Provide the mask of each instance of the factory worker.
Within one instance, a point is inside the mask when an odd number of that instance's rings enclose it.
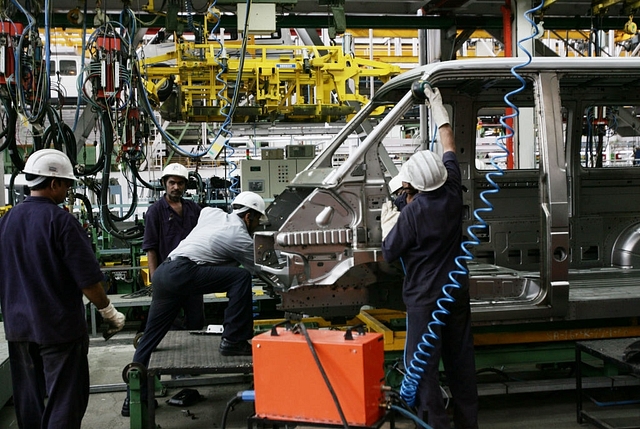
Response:
[[[189,173],[186,167],[178,163],[171,163],[163,169],[161,181],[166,193],[161,198],[148,208],[144,218],[144,236],[142,248],[147,254],[150,279],[153,281],[153,275],[156,269],[191,231],[197,223],[201,208],[193,201],[183,198],[189,179]],[[191,295],[184,303],[184,322],[179,320],[179,327],[191,330],[198,330],[203,328],[205,321],[203,295]]]
[[[389,207],[383,209],[381,220],[383,231],[382,253],[386,261],[392,262],[401,258],[406,270],[403,288],[403,298],[407,312],[407,328],[405,350],[405,367],[410,364],[435,310],[437,300],[443,296],[442,287],[451,282],[448,276],[451,271],[458,270],[455,260],[461,253],[463,204],[462,199],[461,174],[456,155],[456,147],[447,112],[443,105],[439,91],[427,87],[421,89],[429,101],[433,120],[439,127],[440,141],[443,147],[442,158],[431,151],[416,152],[403,166],[398,175],[404,188],[417,190],[410,202],[399,212]],[[428,349],[430,354],[417,390],[416,401],[418,416],[434,429],[450,429],[450,424],[439,383],[438,372],[440,357],[443,361],[448,384],[452,394],[453,418],[456,429],[477,429],[478,402],[471,323],[470,300],[467,275],[456,275],[457,280],[461,285],[460,289],[448,289],[456,301],[444,305],[451,314],[439,317],[446,325],[432,326],[439,339],[430,341],[434,347]]]
[[[226,292],[229,301],[224,313],[223,330],[219,353],[225,356],[251,356],[251,345],[248,341],[253,335],[252,290],[252,275],[256,270],[253,253],[253,234],[258,228],[261,217],[265,215],[265,202],[260,196],[252,192],[240,192],[232,202],[233,213],[228,213],[218,208],[202,208],[197,225],[157,269],[154,274],[152,298],[146,327],[132,360],[147,367],[152,352],[165,336],[184,301],[193,295],[220,292]],[[129,394],[123,404],[122,415],[129,415]]]
[[[52,428],[79,429],[88,404],[89,392],[88,346],[89,341],[83,294],[96,306],[109,327],[105,338],[122,329],[125,322],[125,316],[114,308],[104,291],[102,283],[104,279],[87,233],[75,217],[59,206],[65,199],[75,179],[71,162],[64,153],[53,149],[42,149],[30,155],[23,169],[31,195],[0,218],[0,298],[5,334],[8,344],[16,418],[19,428]]]
[[[387,203],[385,210],[392,210],[394,205],[399,212],[401,211],[408,202],[410,202],[418,191],[408,183],[402,181],[402,174],[398,174],[389,181],[389,189],[390,193],[393,198],[392,204]],[[396,224],[394,222],[390,225]]]

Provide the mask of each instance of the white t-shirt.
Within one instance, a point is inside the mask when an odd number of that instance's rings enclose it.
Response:
[[[202,208],[196,227],[179,244],[169,255],[169,257],[185,257],[197,263],[234,266],[241,265],[252,273],[256,271],[254,260],[254,243],[243,220],[236,214],[230,214],[218,208]]]

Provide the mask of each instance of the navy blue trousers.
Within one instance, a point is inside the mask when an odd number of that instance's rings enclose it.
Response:
[[[431,355],[427,360],[427,364],[418,387],[416,402],[419,417],[435,429],[450,429],[450,424],[439,382],[439,362],[442,357],[446,378],[452,395],[453,417],[456,429],[477,429],[478,401],[475,362],[471,329],[471,316],[468,289],[455,291],[456,302],[445,306],[451,313],[447,316],[439,318],[445,322],[445,326],[432,326],[441,341],[428,340],[436,347],[428,349]],[[436,308],[435,303],[432,307],[407,310],[407,333],[405,349],[405,361],[411,361],[418,345],[427,331],[427,326],[431,319],[432,311]]]
[[[185,258],[179,258],[175,260],[166,260],[155,270],[153,278],[152,300],[145,329],[132,360],[148,367],[151,354],[165,336],[184,303],[190,296],[218,292],[226,292],[229,301],[224,313],[222,337],[233,342],[245,341],[253,337],[252,288],[251,274],[246,269],[234,267],[197,264]]]
[[[205,322],[204,309],[204,299],[202,295],[198,295],[194,296],[191,296],[186,299],[183,307],[184,313],[184,318],[183,327],[187,330],[199,330],[203,328]]]
[[[89,398],[89,371],[87,359],[89,340],[87,335],[80,340],[68,343],[49,345],[41,345],[30,342],[8,342],[14,402],[18,427],[24,429],[79,429],[87,407]],[[45,405],[45,396],[49,397]]]

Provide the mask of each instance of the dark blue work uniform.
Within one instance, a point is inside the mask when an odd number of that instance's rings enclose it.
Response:
[[[178,215],[171,207],[164,196],[150,207],[145,214],[145,230],[142,247],[143,251],[156,250],[158,258],[158,267],[166,258],[191,231],[197,223],[201,207],[191,200],[182,199],[182,216]],[[185,315],[184,327],[189,330],[201,330],[205,322],[203,295],[193,295],[184,301],[183,307]]]
[[[76,218],[45,197],[28,197],[25,201],[13,208],[0,219],[0,297],[6,338],[8,342],[14,400],[19,428],[80,428],[89,399],[89,375],[87,355],[89,342],[85,308],[82,298],[82,289],[103,281],[103,276],[87,235]],[[45,394],[49,398],[45,407]]]
[[[403,287],[403,299],[407,309],[407,335],[405,349],[405,365],[409,364],[427,328],[438,299],[442,296],[442,287],[451,282],[447,275],[453,270],[458,270],[454,260],[461,254],[462,226],[462,198],[460,169],[454,152],[444,152],[443,161],[449,175],[444,185],[433,191],[419,193],[401,211],[397,222],[383,242],[382,250],[385,260],[392,262],[402,257],[406,271]],[[445,306],[452,314],[440,318],[446,325],[434,327],[441,340],[435,343],[419,386],[416,401],[420,417],[434,429],[449,429],[450,425],[438,381],[438,369],[441,356],[453,398],[455,428],[460,429],[477,428],[477,413],[478,403],[473,346],[470,319],[470,301],[467,276],[457,276],[462,287],[451,292],[456,302]]]

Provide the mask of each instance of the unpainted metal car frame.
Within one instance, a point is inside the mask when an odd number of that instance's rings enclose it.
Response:
[[[363,305],[402,309],[401,290],[403,273],[398,264],[390,264],[382,259],[380,216],[382,203],[389,198],[388,182],[398,171],[384,145],[385,136],[396,125],[408,119],[421,103],[409,90],[415,80],[425,80],[438,87],[449,110],[457,144],[457,154],[463,174],[465,227],[478,223],[473,212],[488,205],[481,193],[492,188],[484,170],[476,167],[479,148],[477,129],[479,111],[506,111],[505,94],[518,107],[528,110],[531,114],[515,123],[514,156],[518,157],[528,139],[535,150],[535,165],[505,170],[504,175],[493,178],[501,190],[488,196],[492,209],[480,211],[488,226],[479,234],[480,242],[470,250],[477,258],[469,264],[474,323],[489,324],[522,321],[565,320],[635,316],[640,302],[640,181],[640,168],[603,168],[585,163],[585,141],[594,137],[602,149],[602,133],[618,131],[634,136],[640,135],[637,108],[640,104],[640,58],[536,58],[523,68],[521,58],[502,59],[449,61],[420,67],[396,77],[382,87],[331,142],[267,209],[271,227],[255,234],[255,259],[282,300],[283,311],[329,317],[355,315]],[[333,153],[354,133],[362,133],[369,130],[358,147],[342,165],[332,165]],[[612,112],[598,123],[588,114],[592,108]],[[524,78],[524,90],[516,91],[521,82],[513,76],[515,71]]]

